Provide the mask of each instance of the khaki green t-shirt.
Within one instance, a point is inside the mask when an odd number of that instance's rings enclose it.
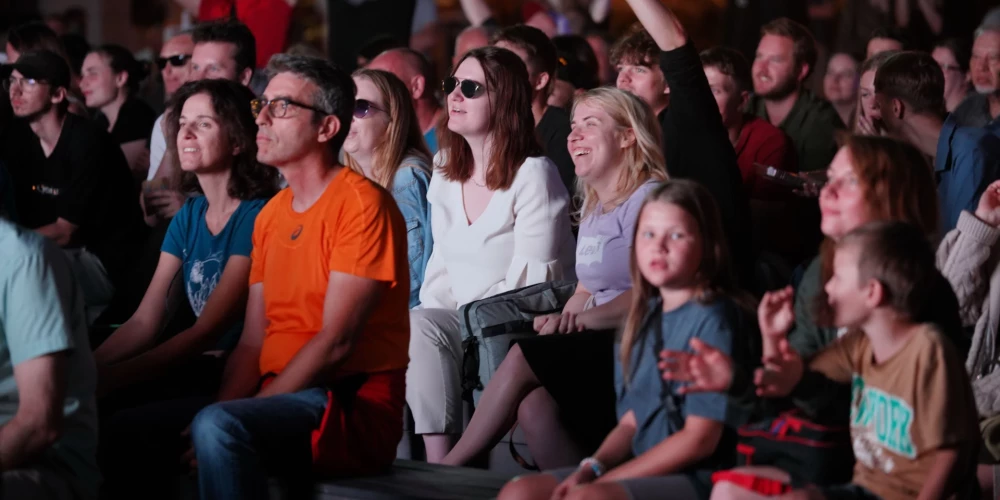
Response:
[[[875,364],[870,340],[861,330],[853,330],[816,355],[809,367],[833,380],[852,384],[851,433],[856,462],[853,481],[885,499],[913,498],[918,495],[934,461],[934,452],[944,447],[960,450],[960,464],[970,464],[974,457],[979,437],[976,413],[970,382],[961,360],[952,346],[933,325],[925,324],[920,327],[897,353],[883,363]]]

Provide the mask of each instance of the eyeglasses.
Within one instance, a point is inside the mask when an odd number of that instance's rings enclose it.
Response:
[[[17,87],[24,91],[34,91],[43,81],[32,78],[20,78],[12,76],[3,80],[3,87],[5,91],[9,92],[12,88]]]
[[[370,114],[371,110],[375,110],[379,111],[386,112],[385,110],[377,106],[371,102],[367,100],[363,99],[358,99],[355,103],[355,108],[353,114],[354,117],[360,119],[364,118]]]
[[[472,80],[460,80],[455,77],[447,77],[442,84],[442,88],[448,96],[454,91],[456,87],[459,87],[461,94],[468,99],[473,99],[480,96],[485,91],[485,86]]]
[[[166,57],[161,57],[157,58],[156,62],[158,66],[161,71],[165,68],[168,63],[174,67],[180,67],[185,65],[192,56],[189,54],[179,54],[174,56]]]
[[[251,101],[251,111],[256,119],[265,107],[266,107],[270,115],[275,118],[282,118],[286,117],[289,106],[295,106],[306,109],[325,115],[331,114],[313,106],[301,103],[285,97],[280,97],[269,100],[262,98],[255,99]]]

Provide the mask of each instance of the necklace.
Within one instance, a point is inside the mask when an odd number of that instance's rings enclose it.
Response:
[[[477,181],[474,177],[470,177],[470,180],[476,185],[485,189],[486,185],[485,183],[482,184]]]

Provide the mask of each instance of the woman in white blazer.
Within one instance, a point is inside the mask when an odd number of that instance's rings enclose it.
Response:
[[[573,277],[575,244],[571,230],[569,196],[553,163],[543,156],[536,138],[530,105],[531,89],[526,68],[516,54],[491,46],[468,52],[444,84],[448,114],[440,131],[440,149],[428,193],[434,244],[420,296],[421,306],[411,311],[410,363],[407,375],[407,400],[415,421],[415,433],[423,435],[428,462],[441,462],[462,430],[461,379],[462,353],[458,306],[529,285]]]

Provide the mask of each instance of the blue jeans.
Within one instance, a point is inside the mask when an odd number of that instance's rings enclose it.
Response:
[[[202,500],[229,499],[268,499],[268,476],[281,476],[292,480],[292,485],[301,488],[311,487],[311,432],[318,429],[327,405],[327,391],[319,387],[298,392],[265,398],[243,399],[217,403],[207,407],[197,414],[192,424],[191,435],[197,458],[200,496]]]

